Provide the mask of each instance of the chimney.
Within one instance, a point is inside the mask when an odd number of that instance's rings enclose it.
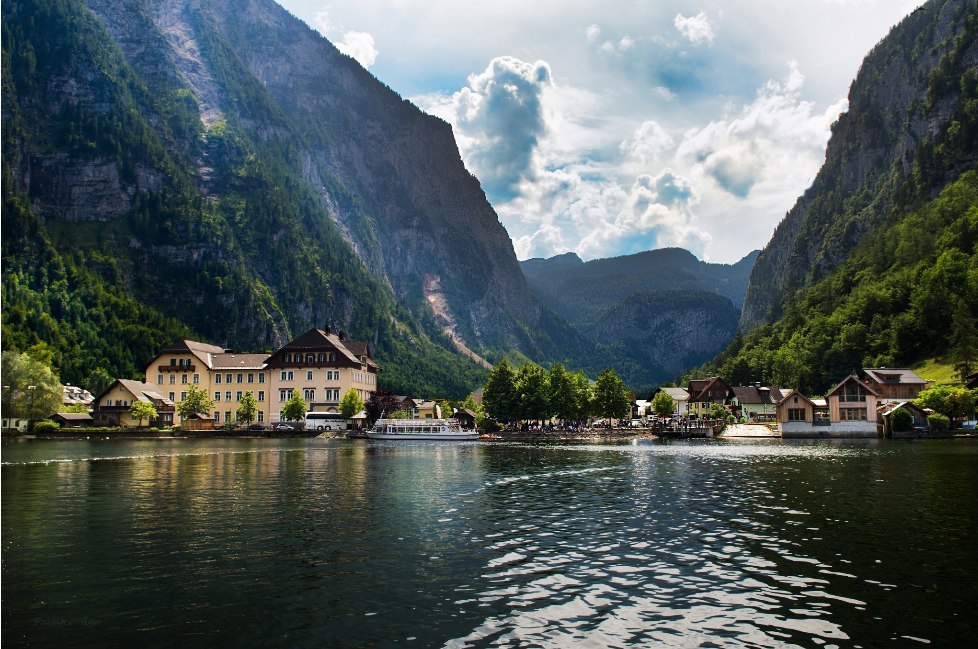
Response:
[[[331,333],[331,329],[329,325],[327,323],[325,326],[325,334],[330,335]]]
[[[340,330],[338,334],[339,339],[340,341],[344,341],[345,339],[345,332],[342,330]]]

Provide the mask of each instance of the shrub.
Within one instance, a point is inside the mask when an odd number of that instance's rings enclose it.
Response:
[[[913,426],[913,416],[906,410],[901,408],[892,413],[891,418],[891,429],[895,432],[910,432]]]
[[[60,429],[60,425],[54,421],[48,420],[43,420],[35,423],[34,426],[33,432],[44,434],[56,431]]]
[[[932,432],[945,432],[949,430],[950,426],[950,419],[946,416],[936,412],[935,414],[929,415],[927,421]]]

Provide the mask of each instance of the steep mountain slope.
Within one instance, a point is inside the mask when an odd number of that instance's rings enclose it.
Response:
[[[593,346],[538,304],[526,286],[510,241],[475,179],[464,169],[449,127],[400,98],[271,0],[41,0],[3,3],[3,175],[4,211],[4,346],[44,342],[53,347],[65,380],[78,382],[93,365],[117,375],[132,374],[146,358],[144,348],[180,330],[219,344],[254,350],[276,346],[310,325],[330,323],[372,341],[388,371],[383,373],[388,388],[460,393],[476,383],[483,370],[458,349],[491,357],[512,347],[540,361],[582,359]],[[85,301],[50,278],[85,275],[94,295],[117,295],[129,302],[102,319],[90,317],[99,300]],[[80,327],[112,340],[112,345],[92,344],[52,325],[69,304]]]
[[[977,356],[978,351],[961,342],[978,315],[978,6],[974,1],[932,0],[891,31],[866,59],[852,88],[850,111],[836,124],[822,171],[779,228],[752,272],[741,324],[746,331],[707,369],[735,382],[762,380],[818,393],[857,367],[905,365],[938,355]]]
[[[976,8],[975,0],[931,0],[902,21],[867,55],[849,92],[849,109],[833,127],[825,163],[814,182],[785,217],[753,268],[740,325],[746,330],[784,315],[785,302],[793,291],[813,283],[835,270],[866,235],[875,231],[896,212],[916,200],[933,198],[945,184],[974,166],[978,152],[971,127],[974,91],[970,76],[978,64],[973,31]]]
[[[672,377],[687,368],[707,360],[727,345],[734,335],[749,274],[758,252],[752,253],[733,265],[704,263],[683,249],[661,249],[617,258],[593,260],[586,263],[572,253],[546,259],[531,259],[520,263],[530,286],[542,303],[551,308],[601,347],[608,350],[634,386],[646,386]]]

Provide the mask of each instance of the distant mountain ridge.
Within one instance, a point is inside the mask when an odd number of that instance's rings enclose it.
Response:
[[[734,336],[749,275],[758,251],[752,252],[733,265],[702,262],[685,249],[667,248],[618,257],[585,262],[572,252],[546,259],[531,259],[520,262],[528,283],[540,301],[565,319],[596,344],[612,351],[634,383],[649,385],[673,377],[687,368],[704,362],[726,346]]]

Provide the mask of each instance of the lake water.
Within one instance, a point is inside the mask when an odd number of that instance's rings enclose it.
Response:
[[[10,647],[518,647],[961,647],[978,638],[978,440],[883,442],[641,442],[612,446],[293,440],[36,441],[4,442],[2,449],[2,642]]]

